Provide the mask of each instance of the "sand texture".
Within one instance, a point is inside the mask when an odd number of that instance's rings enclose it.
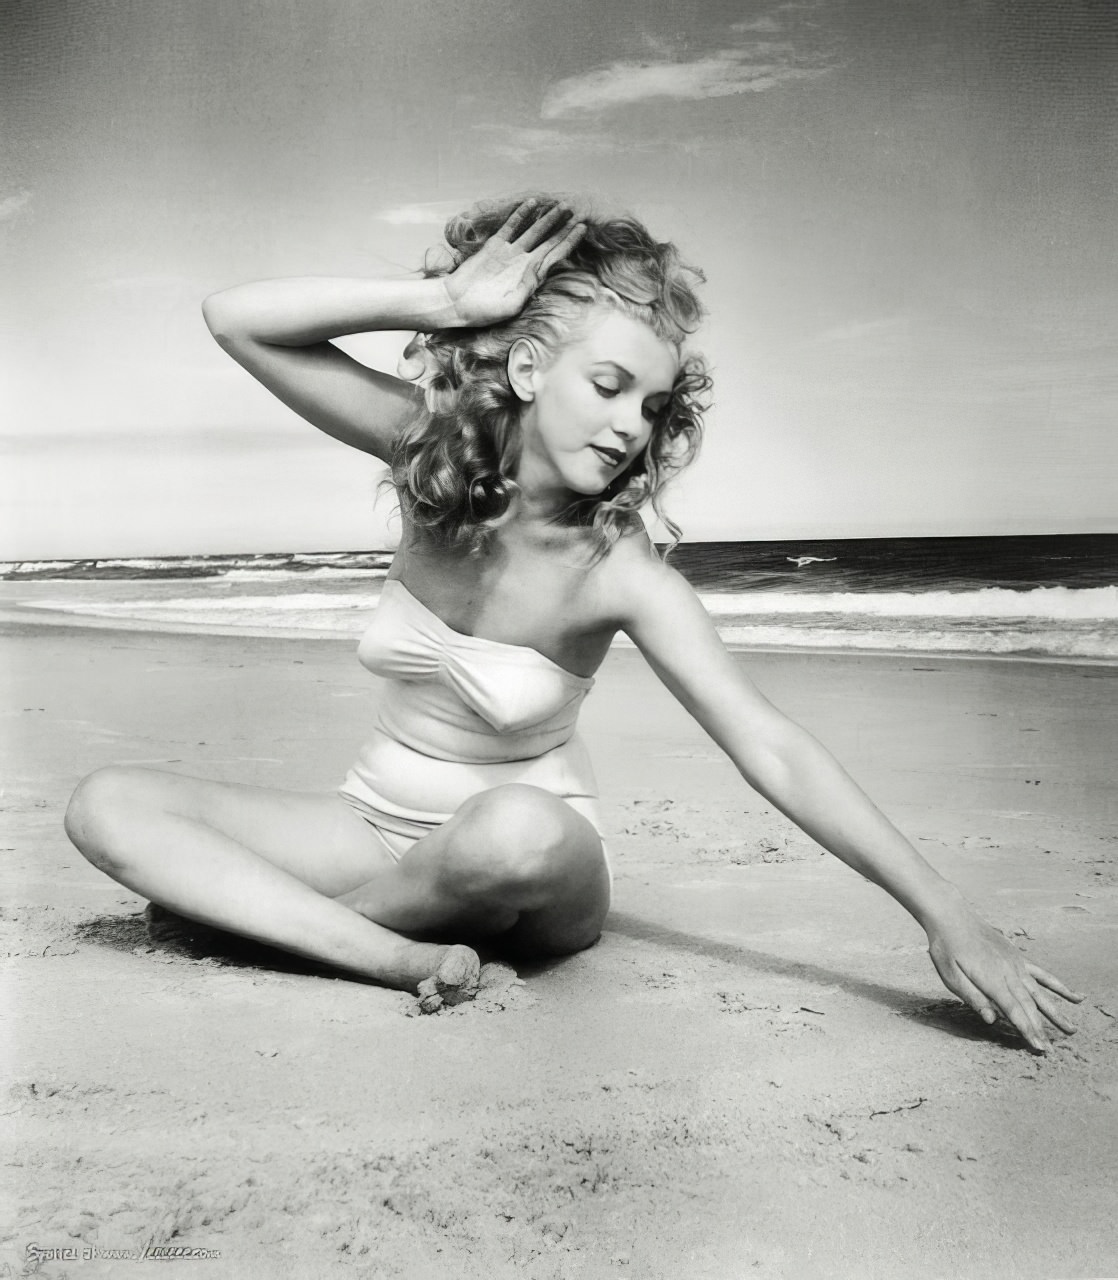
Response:
[[[1078,1033],[1038,1059],[1006,1030],[987,1029],[939,986],[918,928],[887,897],[828,856],[753,793],[630,650],[612,654],[584,711],[584,733],[597,762],[616,875],[615,909],[596,948],[563,962],[484,972],[477,1001],[418,1017],[412,997],[355,982],[212,935],[146,929],[144,903],[88,866],[66,840],[60,818],[80,776],[107,762],[143,762],[201,776],[308,790],[336,787],[362,739],[371,691],[349,643],[162,634],[10,623],[5,628],[3,860],[6,972],[5,1216],[0,1274],[21,1274],[27,1247],[129,1249],[147,1242],[221,1250],[220,1259],[42,1261],[40,1276],[365,1277],[727,1279],[743,1277],[1093,1277],[1118,1275],[1118,979],[1118,843],[1113,782],[1116,670],[1103,667],[876,656],[741,655],[762,690],[820,737],[928,857],[1031,956],[1086,993]]]

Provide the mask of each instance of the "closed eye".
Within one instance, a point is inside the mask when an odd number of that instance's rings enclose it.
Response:
[[[657,404],[645,403],[642,407],[642,415],[649,423],[654,423],[667,407],[669,400],[663,400]],[[611,387],[595,382],[593,384],[597,393],[604,398],[612,398],[620,394],[622,389],[618,387]]]

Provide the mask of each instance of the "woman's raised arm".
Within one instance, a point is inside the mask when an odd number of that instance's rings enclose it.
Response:
[[[414,412],[423,395],[414,384],[364,366],[331,344],[331,338],[369,331],[431,331],[491,324],[518,313],[548,270],[571,252],[585,230],[566,205],[541,206],[527,199],[477,251],[448,276],[403,281],[316,277],[271,280],[237,286],[211,295],[203,302],[203,314],[212,334],[226,351],[284,403],[331,437],[389,462],[396,434]]]
[[[237,286],[209,296],[203,303],[203,315],[215,339],[241,365],[291,409],[332,437],[388,462],[396,433],[414,412],[423,394],[414,384],[360,364],[332,344],[329,339],[349,334],[381,330],[431,330],[456,324],[454,308],[442,279],[393,281],[369,279],[295,278],[264,281]]]
[[[728,653],[697,596],[679,573],[650,559],[627,554],[625,572],[617,574],[616,597],[622,629],[632,638],[666,686],[727,753],[745,780],[826,849],[893,896],[925,928],[931,958],[944,984],[989,1023],[1002,1013],[1035,1050],[1048,1048],[1042,1015],[1066,1033],[1074,1030],[1056,998],[1082,1000],[1046,971],[1030,963],[1003,936],[977,916],[952,884],[939,875],[877,808],[821,744],[763,697]]]

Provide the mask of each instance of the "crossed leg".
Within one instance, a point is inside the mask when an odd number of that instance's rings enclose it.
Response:
[[[562,800],[534,786],[506,784],[475,795],[445,824],[416,843],[399,862],[373,873],[358,887],[338,899],[376,922],[406,933],[449,932],[471,938],[500,937],[504,945],[524,956],[562,955],[584,949],[598,939],[609,906],[610,879],[601,839],[591,823]]]
[[[92,773],[77,787],[66,814],[66,833],[87,859],[133,891],[190,918],[351,972],[388,986],[415,991],[421,981],[442,971],[463,972],[465,947],[418,940],[407,935],[507,936],[507,941],[525,953],[560,954],[590,945],[597,937],[608,906],[608,880],[599,840],[591,825],[558,799],[533,787],[507,786],[476,796],[439,830],[419,842],[399,863],[394,863],[369,825],[336,795],[291,792],[200,779],[134,766],[114,766]]]

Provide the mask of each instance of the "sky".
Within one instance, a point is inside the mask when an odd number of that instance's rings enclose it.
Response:
[[[0,411],[0,559],[381,548],[396,538],[388,502],[374,503],[380,465],[303,424],[217,349],[200,317],[205,294],[249,278],[305,275],[404,275],[418,267],[450,214],[482,198],[541,189],[638,216],[705,271],[709,320],[691,342],[711,362],[716,394],[702,455],[668,499],[670,511],[691,540],[1114,531],[1118,443],[1115,357],[1118,10],[1101,0],[564,0],[9,0],[0,69],[4,132],[0,181],[0,324],[5,354]],[[407,334],[345,339],[352,353],[392,371]]]

